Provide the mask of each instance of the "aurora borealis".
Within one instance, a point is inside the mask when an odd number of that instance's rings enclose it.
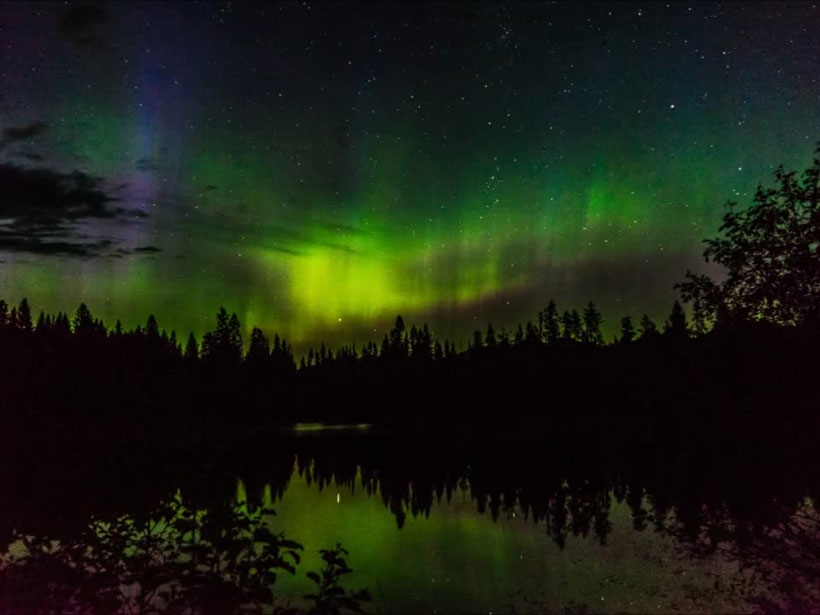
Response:
[[[0,185],[0,296],[14,304],[26,295],[35,310],[73,312],[82,300],[108,324],[141,325],[149,313],[181,336],[209,330],[220,304],[237,313],[243,325],[283,334],[299,349],[323,340],[335,344],[380,338],[397,314],[460,342],[490,321],[498,330],[532,318],[553,297],[562,311],[594,300],[604,314],[608,339],[623,315],[665,318],[686,268],[701,269],[702,239],[716,234],[726,199],[749,202],[757,184],[769,182],[773,168],[805,169],[820,133],[820,4],[800,3],[292,3],[256,4],[155,2],[88,4],[0,3],[0,176],[16,188]],[[43,192],[44,182],[74,188]]]

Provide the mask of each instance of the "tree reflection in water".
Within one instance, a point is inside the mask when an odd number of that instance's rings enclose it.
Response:
[[[737,460],[749,457],[750,451],[739,448],[728,455],[719,448],[641,448],[610,443],[584,449],[551,443],[519,445],[426,440],[423,446],[406,439],[336,436],[272,440],[242,447],[202,452],[201,456],[173,462],[144,459],[142,467],[134,468],[134,455],[126,451],[127,467],[110,456],[105,463],[18,464],[15,468],[14,498],[3,503],[0,529],[7,549],[14,536],[30,536],[29,546],[42,554],[36,570],[27,563],[5,567],[1,576],[4,605],[27,588],[42,587],[40,574],[52,574],[64,580],[63,588],[91,588],[83,595],[111,608],[115,587],[112,574],[139,584],[140,592],[188,592],[188,604],[197,605],[192,589],[251,605],[271,602],[271,583],[247,557],[270,557],[264,569],[274,575],[296,564],[301,547],[272,531],[269,517],[260,525],[266,510],[288,491],[296,477],[318,490],[342,486],[377,497],[393,516],[400,535],[410,518],[441,514],[439,502],[450,502],[458,493],[467,497],[475,512],[497,520],[516,514],[538,524],[559,548],[567,547],[570,537],[587,537],[605,545],[613,535],[613,501],[628,508],[632,527],[636,532],[655,531],[674,538],[686,553],[696,558],[719,557],[742,564],[745,575],[715,579],[722,594],[765,611],[811,610],[820,598],[812,582],[820,576],[820,524],[808,494],[818,493],[813,475],[789,470],[801,466],[802,452],[796,447],[774,453],[752,470]],[[162,517],[151,503],[133,496],[178,488],[187,496],[184,511],[209,511],[204,518],[221,522],[195,531],[211,532],[210,545],[234,556],[233,563],[213,551],[201,555],[214,572],[181,575],[186,563],[190,570],[197,548],[191,524],[199,522],[187,512],[177,523],[183,542],[151,547],[155,557],[164,558],[183,582],[152,570],[139,521]],[[364,519],[345,542],[357,567],[381,565],[377,557],[367,560],[355,535],[368,532]],[[257,508],[234,509],[229,506],[237,475],[242,477]],[[78,564],[93,544],[105,565],[93,570]],[[53,538],[65,545],[64,558],[49,556]],[[73,505],[53,514],[55,501],[71,501]],[[93,480],[107,488],[92,492],[85,487]],[[133,476],[133,481],[110,481],[110,476]],[[289,517],[280,517],[272,525],[288,526]],[[99,520],[89,534],[88,518]],[[99,529],[107,527],[108,537],[103,541]],[[302,533],[288,531],[288,535],[304,540]]]

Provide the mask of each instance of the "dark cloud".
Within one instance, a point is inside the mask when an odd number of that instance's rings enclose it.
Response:
[[[26,169],[10,164],[0,164],[0,251],[26,252],[47,255],[93,256],[106,254],[113,242],[107,239],[91,240],[77,233],[78,224],[86,221],[123,218],[126,213],[122,208],[111,207],[113,200],[102,188],[102,180],[78,171],[63,173],[47,168]]]
[[[125,210],[121,210],[122,215],[130,216],[136,218],[140,218],[140,219],[149,217],[149,214],[140,209],[136,208]]]
[[[287,247],[275,244],[268,247],[269,250],[295,256],[300,256],[304,254],[304,252],[295,248]]]
[[[122,258],[126,256],[137,254],[145,254],[150,255],[158,253],[162,251],[161,249],[154,246],[140,246],[132,250],[124,248],[118,248],[109,254],[115,258]]]
[[[208,191],[217,190],[217,186],[212,184],[209,184],[204,187],[204,191]]]
[[[326,221],[319,221],[316,225],[325,231],[333,233],[340,233],[352,235],[360,235],[364,233],[361,228],[352,225],[341,223]]]
[[[86,34],[95,27],[104,23],[107,19],[107,14],[105,9],[100,6],[88,4],[79,4],[70,7],[68,11],[63,18],[61,25],[64,32],[74,35],[81,34]]]
[[[340,228],[348,228],[343,225],[339,226],[322,223],[314,224],[308,224],[301,228],[294,228],[276,224],[268,226],[265,231],[266,247],[280,252],[297,255],[302,253],[303,246],[320,246],[346,253],[357,254],[358,251],[340,242],[323,239],[320,231],[318,238],[316,230],[338,232]]]
[[[39,120],[28,125],[20,127],[9,127],[4,129],[2,133],[2,146],[13,142],[30,138],[40,135],[47,129],[47,125]]]
[[[17,155],[31,162],[40,162],[46,159],[42,155],[32,152],[22,152]]]
[[[101,179],[92,177],[79,171],[63,173],[48,168],[26,169],[10,164],[0,164],[0,185],[3,189],[0,195],[0,216],[27,219],[41,219],[45,216],[69,220],[90,217],[102,218],[111,216],[113,212],[107,205],[112,200],[100,189]]]
[[[136,161],[136,166],[137,170],[144,171],[153,171],[158,170],[159,167],[153,158],[142,158]]]
[[[102,41],[102,27],[107,20],[107,11],[102,6],[90,4],[72,5],[61,21],[61,29],[70,41],[78,47],[95,48],[100,48]]]
[[[84,257],[97,256],[107,252],[111,245],[109,240],[77,242],[57,240],[18,233],[17,229],[0,226],[0,251],[11,252],[23,252],[44,255],[77,256]]]

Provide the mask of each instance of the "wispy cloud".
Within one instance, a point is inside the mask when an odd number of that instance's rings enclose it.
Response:
[[[66,173],[47,168],[27,169],[11,164],[5,163],[0,166],[0,251],[23,252],[46,255],[99,256],[109,254],[115,242],[110,239],[90,239],[79,231],[80,223],[90,221],[134,218],[129,211],[112,205],[116,200],[103,191],[103,180],[78,171]]]
[[[0,145],[6,145],[16,141],[28,139],[39,135],[46,131],[47,125],[41,121],[36,121],[23,127],[8,127],[2,130],[2,141],[0,141]]]

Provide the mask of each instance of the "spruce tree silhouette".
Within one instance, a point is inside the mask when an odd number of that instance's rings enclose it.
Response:
[[[269,365],[270,359],[270,346],[267,338],[262,330],[255,326],[251,332],[249,348],[246,357],[247,364],[255,369],[263,369]]]
[[[644,314],[641,319],[639,325],[639,330],[640,332],[639,339],[650,339],[658,335],[657,325],[650,319],[648,315]]]
[[[562,325],[562,336],[564,340],[581,341],[583,333],[582,319],[579,313],[575,308],[571,312],[565,311],[561,319]]]
[[[554,300],[550,300],[546,308],[541,313],[539,317],[542,334],[544,341],[549,344],[553,344],[557,342],[560,337],[560,329],[558,311]]]
[[[689,331],[686,315],[679,301],[675,300],[669,317],[664,326],[664,334],[677,339],[684,339],[688,337]]]
[[[31,332],[33,328],[31,312],[27,298],[23,298],[21,301],[17,310],[17,324],[20,329],[27,332]]]
[[[206,333],[203,339],[201,354],[202,358],[209,362],[225,365],[238,365],[242,358],[242,338],[239,320],[234,312],[230,317],[224,307],[220,307],[217,317],[217,326],[214,331]]]
[[[406,329],[404,321],[400,314],[398,315],[395,322],[394,327],[390,330],[389,334],[386,338],[387,344],[386,351],[386,355],[394,359],[405,358],[408,356],[408,343],[406,333]],[[383,348],[382,353],[385,354],[385,348]]]
[[[584,311],[583,318],[582,341],[596,345],[602,345],[604,340],[600,328],[603,321],[603,317],[597,309],[594,303],[590,301]]]
[[[190,332],[187,340],[185,348],[184,355],[185,360],[191,362],[196,360],[199,356],[199,347],[196,338],[192,332]]]
[[[485,346],[489,349],[495,349],[497,342],[495,331],[492,324],[488,324],[484,342]]]
[[[160,336],[158,324],[156,318],[153,314],[150,314],[146,320],[145,333],[150,339],[158,339]]]
[[[90,333],[94,326],[94,319],[89,309],[84,302],[81,303],[76,312],[73,323],[73,329],[74,333],[80,335]]]
[[[636,333],[630,316],[626,316],[621,319],[621,334],[618,340],[621,343],[627,343],[632,342],[635,338]]]

